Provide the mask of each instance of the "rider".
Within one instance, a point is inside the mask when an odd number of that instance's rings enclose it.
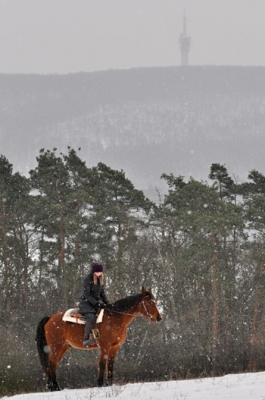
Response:
[[[83,294],[80,299],[79,312],[85,316],[86,322],[84,329],[83,347],[88,347],[96,343],[91,332],[96,320],[96,312],[98,309],[105,308],[106,304],[108,304],[108,300],[104,290],[103,277],[103,270],[104,268],[102,264],[98,262],[93,262],[91,267],[91,271],[84,280],[83,290]],[[103,303],[100,302],[101,299]]]

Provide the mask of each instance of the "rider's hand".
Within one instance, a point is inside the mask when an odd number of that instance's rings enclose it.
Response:
[[[105,303],[101,303],[100,305],[100,309],[104,309],[106,306],[106,304]]]

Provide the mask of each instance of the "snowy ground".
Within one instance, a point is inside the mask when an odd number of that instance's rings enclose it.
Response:
[[[229,375],[217,378],[209,378],[181,381],[172,381],[164,382],[128,384],[123,386],[113,385],[113,387],[72,390],[64,390],[60,392],[23,394],[9,397],[5,397],[2,399],[23,400],[97,400],[107,399],[130,400],[227,400],[225,399],[234,400],[265,400],[265,372],[260,373]]]

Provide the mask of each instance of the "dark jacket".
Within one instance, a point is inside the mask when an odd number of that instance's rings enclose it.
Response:
[[[97,278],[97,284],[94,284],[94,275],[92,271],[84,280],[83,290],[83,294],[80,299],[79,310],[79,312],[83,314],[88,313],[95,313],[97,308],[97,304],[102,300],[106,305],[109,302],[105,293],[104,286],[103,284],[100,284],[100,280],[101,279]]]

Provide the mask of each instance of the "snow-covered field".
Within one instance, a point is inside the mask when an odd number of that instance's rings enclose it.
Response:
[[[8,397],[2,399],[23,400],[99,400],[105,399],[140,400],[235,400],[265,400],[265,372],[259,373],[252,373],[233,375],[227,375],[223,377],[180,381],[128,384],[123,386],[113,385],[112,387],[71,390],[62,390],[61,392],[24,394]]]

